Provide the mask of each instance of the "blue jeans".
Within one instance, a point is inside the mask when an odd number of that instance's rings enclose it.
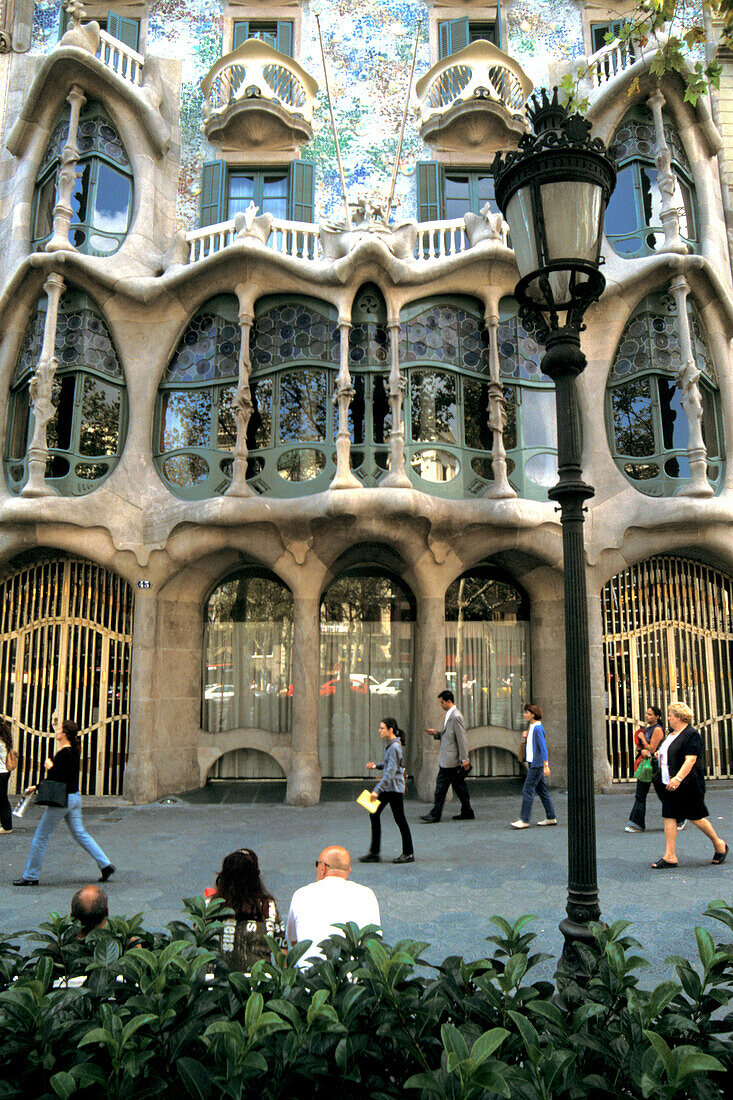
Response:
[[[556,818],[554,809],[547,785],[544,778],[543,764],[537,767],[530,766],[523,787],[522,806],[520,816],[522,821],[529,823],[535,794],[538,793],[548,819]]]
[[[81,797],[79,793],[69,793],[67,807],[47,807],[43,815],[34,835],[27,864],[23,874],[25,879],[37,879],[42,868],[49,837],[64,818],[71,834],[78,844],[87,851],[101,869],[109,865],[110,861],[100,847],[86,831],[83,822]]]

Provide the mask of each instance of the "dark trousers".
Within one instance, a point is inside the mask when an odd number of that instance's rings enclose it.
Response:
[[[554,819],[556,815],[544,776],[544,765],[538,767],[530,766],[524,782],[522,804],[520,815],[522,821],[529,823],[535,794],[539,796],[548,819]]]
[[[636,784],[635,799],[629,818],[629,822],[641,830],[645,830],[645,814],[647,797],[652,783],[637,780]]]
[[[466,773],[462,766],[450,768],[439,767],[434,796],[434,804],[431,814],[436,820],[440,820],[446,796],[451,785],[460,802],[461,808],[461,813],[469,817],[473,816],[466,780]]]
[[[10,776],[9,772],[0,773],[0,827],[6,830],[12,830],[13,826],[11,808],[8,798],[8,787]]]
[[[370,850],[371,854],[379,854],[381,843],[381,815],[384,808],[389,805],[392,811],[394,820],[400,830],[402,841],[402,855],[414,855],[411,833],[404,813],[403,794],[396,792],[384,792],[379,794],[379,805],[375,813],[370,815],[371,830],[372,834]]]

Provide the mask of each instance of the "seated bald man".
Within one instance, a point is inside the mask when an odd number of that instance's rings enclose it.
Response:
[[[310,940],[314,946],[299,962],[300,968],[306,968],[324,957],[317,945],[339,931],[335,926],[352,921],[362,928],[372,924],[382,927],[378,902],[373,890],[348,880],[351,869],[350,854],[344,847],[330,845],[321,852],[316,862],[316,881],[297,890],[292,897],[287,924],[287,936],[291,944]]]

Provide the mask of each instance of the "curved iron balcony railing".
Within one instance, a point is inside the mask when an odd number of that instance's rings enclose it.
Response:
[[[245,112],[270,112],[289,130],[294,141],[303,142],[313,137],[311,124],[318,84],[296,61],[257,39],[249,39],[240,46],[219,60],[202,80],[204,128],[207,138],[214,138],[236,125]],[[261,135],[256,144],[262,144]]]
[[[421,135],[426,140],[467,113],[474,113],[492,106],[505,117],[504,122],[508,129],[523,129],[525,103],[534,85],[516,61],[490,42],[480,39],[452,55],[442,59],[417,81],[415,91]]]

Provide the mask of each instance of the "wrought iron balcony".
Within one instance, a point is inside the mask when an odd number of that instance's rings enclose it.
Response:
[[[444,151],[472,150],[489,156],[499,149],[515,143],[526,129],[524,106],[534,86],[517,62],[487,40],[479,40],[454,54],[442,59],[417,81],[415,89],[421,137],[427,142]]]
[[[242,150],[260,147],[293,147],[310,140],[313,135],[311,124],[318,84],[295,60],[259,40],[249,39],[217,62],[202,81],[204,129],[207,139],[216,143],[234,144]]]

